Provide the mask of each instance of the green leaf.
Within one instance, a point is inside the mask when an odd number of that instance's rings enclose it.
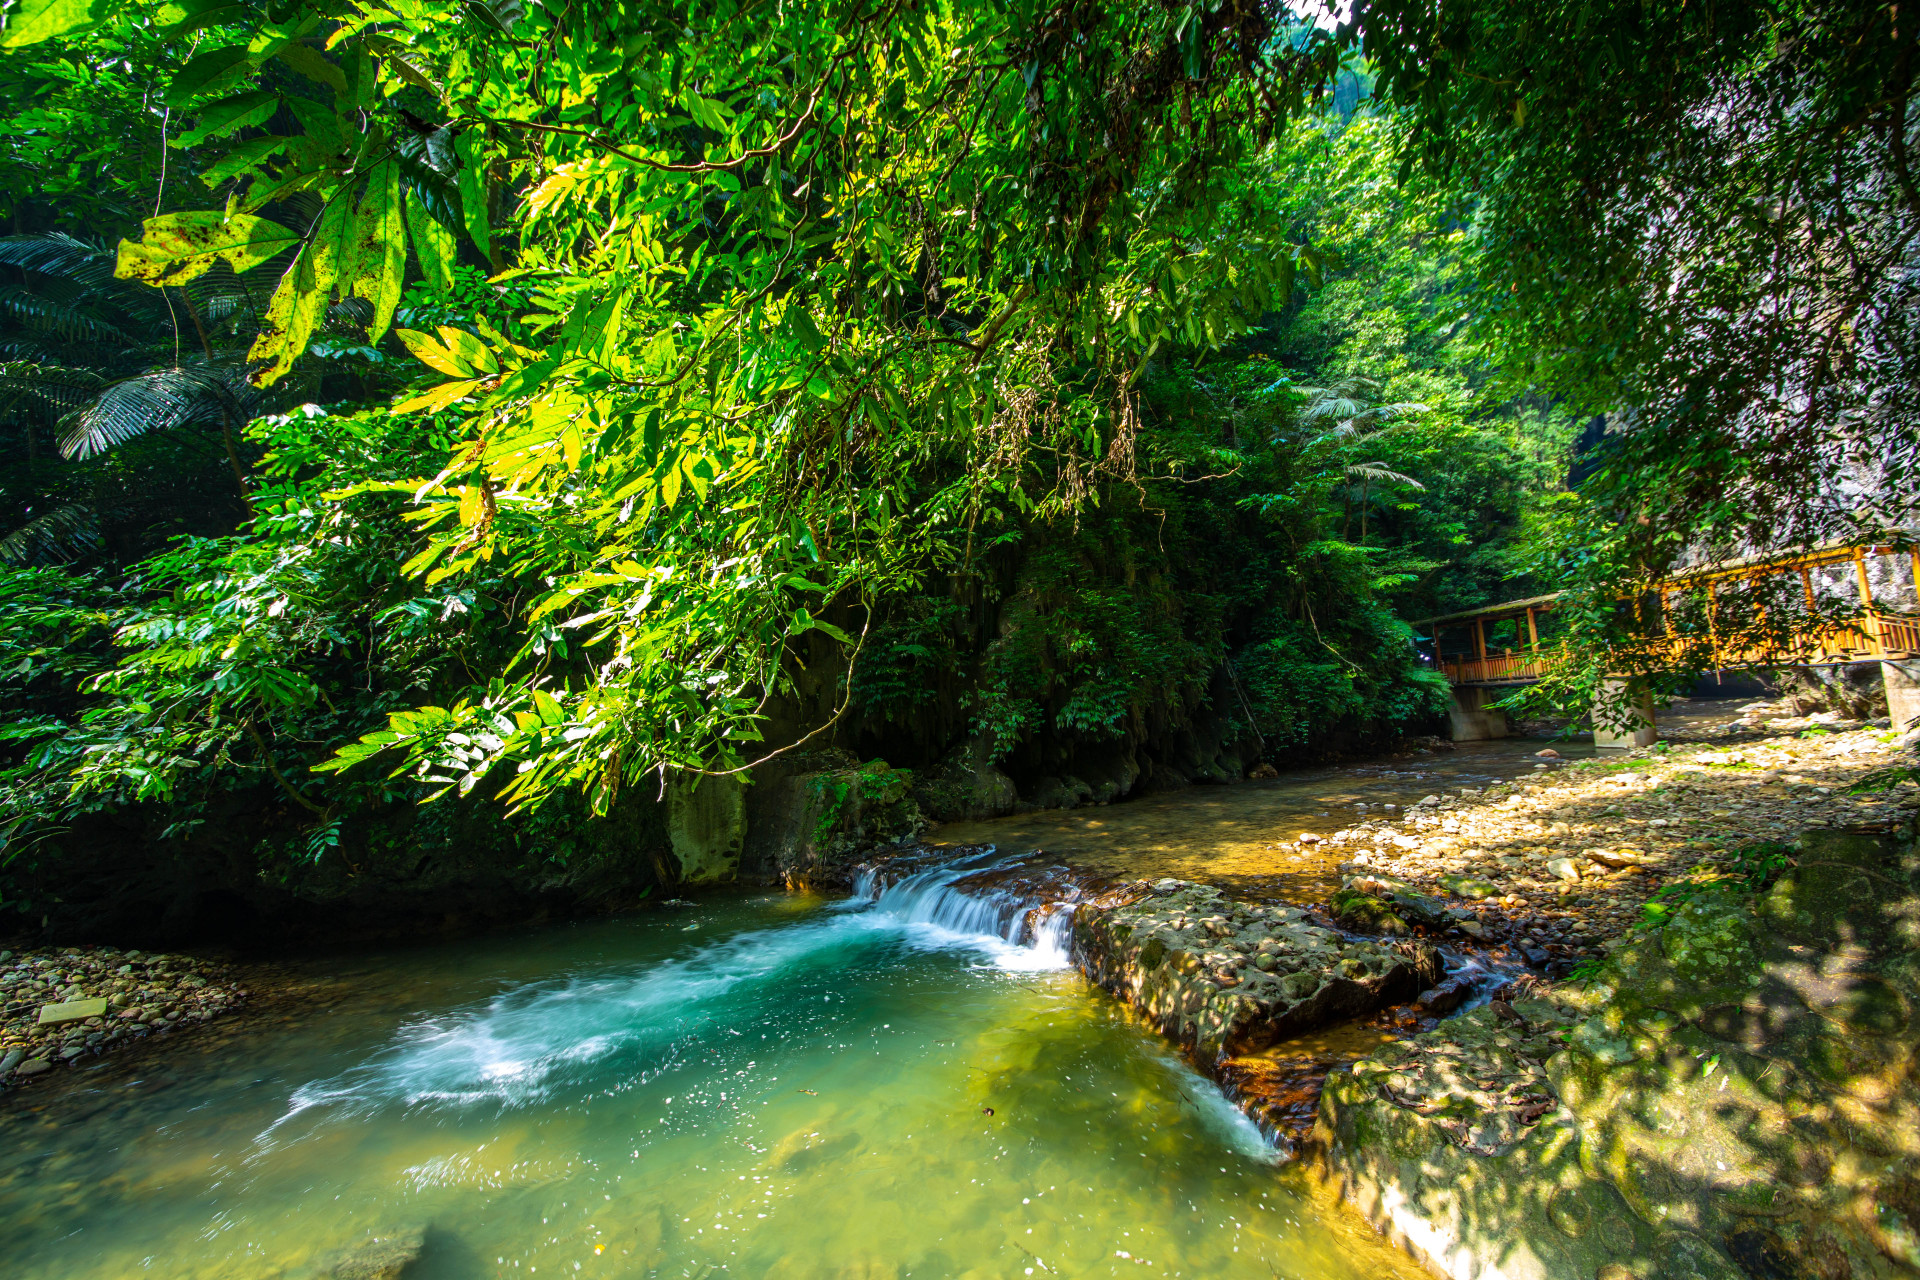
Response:
[[[138,279],[154,285],[179,285],[200,276],[221,258],[237,273],[243,273],[301,241],[297,233],[273,221],[244,214],[225,215],[215,210],[161,215],[144,221],[142,242],[121,241],[115,275],[123,279]]]
[[[549,725],[556,725],[565,723],[567,716],[563,707],[552,695],[543,690],[534,690],[533,697],[535,707],[543,723]]]
[[[163,35],[178,36],[216,20],[237,19],[243,7],[232,0],[171,0],[160,5],[154,12],[155,28]]]
[[[237,176],[247,173],[285,149],[289,140],[279,136],[266,136],[252,139],[236,144],[221,158],[200,175],[203,183],[210,187],[216,187]]]
[[[222,136],[241,128],[260,125],[272,116],[278,105],[278,95],[265,91],[255,91],[220,100],[205,107],[198,114],[198,122],[195,128],[174,140],[174,145],[185,148],[196,146],[210,138]]]
[[[826,340],[815,324],[811,316],[804,306],[796,303],[788,313],[789,322],[792,335],[808,353],[818,352],[825,344]]]
[[[405,203],[405,213],[408,230],[425,278],[431,287],[443,293],[453,288],[452,268],[457,260],[457,246],[451,232],[428,212],[418,193],[409,191]]]
[[[191,58],[172,79],[161,99],[169,106],[185,107],[198,95],[226,76],[249,62],[248,49],[243,45],[229,45],[200,53]]]
[[[279,48],[277,56],[305,77],[330,88],[343,100],[348,94],[348,87],[344,71],[310,45],[294,42]]]
[[[468,129],[458,137],[455,149],[460,161],[458,181],[464,225],[471,239],[490,262],[495,260],[491,242],[487,179],[483,152],[484,138],[480,129]]]
[[[0,48],[19,48],[77,32],[103,21],[114,11],[112,0],[20,0],[8,15],[4,29],[0,29]]]

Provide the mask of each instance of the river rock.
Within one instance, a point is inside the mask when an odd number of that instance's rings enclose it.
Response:
[[[336,1251],[322,1258],[316,1271],[316,1280],[400,1280],[406,1270],[420,1255],[424,1247],[425,1231],[424,1226],[415,1226],[369,1236],[366,1240]]]
[[[1073,931],[1078,960],[1091,979],[1137,1007],[1166,1036],[1196,1050],[1203,1061],[1262,1048],[1278,1039],[1415,996],[1440,974],[1438,951],[1423,942],[1349,938],[1332,929],[1311,925],[1296,911],[1256,913],[1208,886],[1185,884],[1171,892],[1079,906]],[[1271,958],[1271,970],[1260,966],[1258,957]]]
[[[1403,935],[1411,932],[1407,922],[1400,917],[1386,901],[1355,889],[1341,889],[1334,894],[1330,903],[1335,919],[1345,926],[1366,933],[1385,935]]]
[[[1430,1265],[1452,1276],[1552,1280],[1562,1276],[1857,1277],[1909,1275],[1920,1268],[1920,1064],[1912,1023],[1920,1004],[1920,859],[1909,828],[1897,835],[1845,828],[1804,833],[1797,869],[1759,898],[1726,881],[1685,896],[1659,927],[1636,931],[1614,947],[1590,983],[1554,989],[1552,999],[1512,1003],[1526,1023],[1503,1026],[1479,1010],[1381,1052],[1328,1081],[1317,1131],[1344,1194]]]
[[[42,1026],[79,1021],[105,1016],[109,1002],[103,998],[71,1000],[61,1003],[45,1005],[40,1009],[37,1021]]]

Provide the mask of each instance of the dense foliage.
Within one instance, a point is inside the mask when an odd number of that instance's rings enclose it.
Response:
[[[424,0],[389,5],[13,0],[0,31],[8,236],[0,241],[0,422],[20,461],[7,469],[12,735],[7,856],[52,847],[85,814],[166,810],[148,830],[182,840],[222,796],[257,795],[259,841],[321,859],[381,807],[442,795],[594,809],[833,739],[928,768],[958,750],[1006,762],[1026,786],[1114,743],[1142,748],[1207,723],[1271,756],[1407,730],[1442,706],[1405,622],[1567,582],[1586,585],[1581,674],[1553,688],[1590,699],[1613,598],[1686,551],[1902,520],[1903,466],[1911,247],[1907,100],[1892,8],[1655,5],[1620,23],[1587,6],[1363,4],[1337,29],[1258,0],[1195,4],[560,5]],[[1562,487],[1583,428],[1582,492]]]

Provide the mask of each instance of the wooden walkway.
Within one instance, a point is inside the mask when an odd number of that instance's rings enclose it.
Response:
[[[1679,595],[1707,592],[1709,628],[1716,596],[1744,585],[1790,573],[1799,577],[1808,609],[1823,608],[1828,617],[1851,614],[1795,633],[1786,642],[1757,647],[1750,642],[1710,637],[1712,668],[1724,670],[1763,666],[1826,665],[1866,661],[1903,661],[1920,657],[1920,553],[1881,546],[1839,545],[1796,556],[1751,559],[1678,572],[1656,588],[1661,617],[1670,616],[1670,604]],[[1413,623],[1431,637],[1430,658],[1452,685],[1468,687],[1512,686],[1537,681],[1560,648],[1550,634],[1543,639],[1561,593],[1555,593]],[[1657,633],[1633,642],[1640,645],[1670,645],[1677,654],[1684,642],[1663,640]]]

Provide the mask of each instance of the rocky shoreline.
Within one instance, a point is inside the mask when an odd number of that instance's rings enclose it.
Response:
[[[252,994],[230,966],[204,959],[101,947],[69,947],[0,952],[0,1088],[13,1089],[59,1067],[73,1065],[88,1057],[151,1040],[174,1037],[246,1005]]]
[[[1659,925],[1618,945],[1588,981],[1544,989],[1538,998],[1484,1008],[1378,1052],[1328,1079],[1316,1132],[1324,1171],[1349,1201],[1434,1272],[1460,1280],[1556,1280],[1560,1277],[1845,1280],[1920,1275],[1920,1083],[1912,1019],[1920,1004],[1920,861],[1912,823],[1896,829],[1809,829],[1798,844],[1798,867],[1758,896],[1734,881],[1703,885]]]
[[[1920,1096],[1910,1019],[1920,1011],[1920,856],[1915,853],[1914,788],[1857,796],[1848,789],[1914,743],[1865,728],[1779,724],[1795,733],[1705,750],[1662,746],[1606,761],[1548,762],[1539,777],[1438,796],[1294,842],[1294,852],[1336,858],[1342,887],[1326,904],[1236,902],[1213,886],[1174,881],[1118,886],[1076,908],[1074,956],[1083,970],[1186,1051],[1283,1142],[1306,1154],[1349,1202],[1435,1273],[1459,1280],[1847,1279],[1920,1275]],[[1276,1041],[1367,1014],[1373,1041],[1300,1062],[1269,1051]]]

